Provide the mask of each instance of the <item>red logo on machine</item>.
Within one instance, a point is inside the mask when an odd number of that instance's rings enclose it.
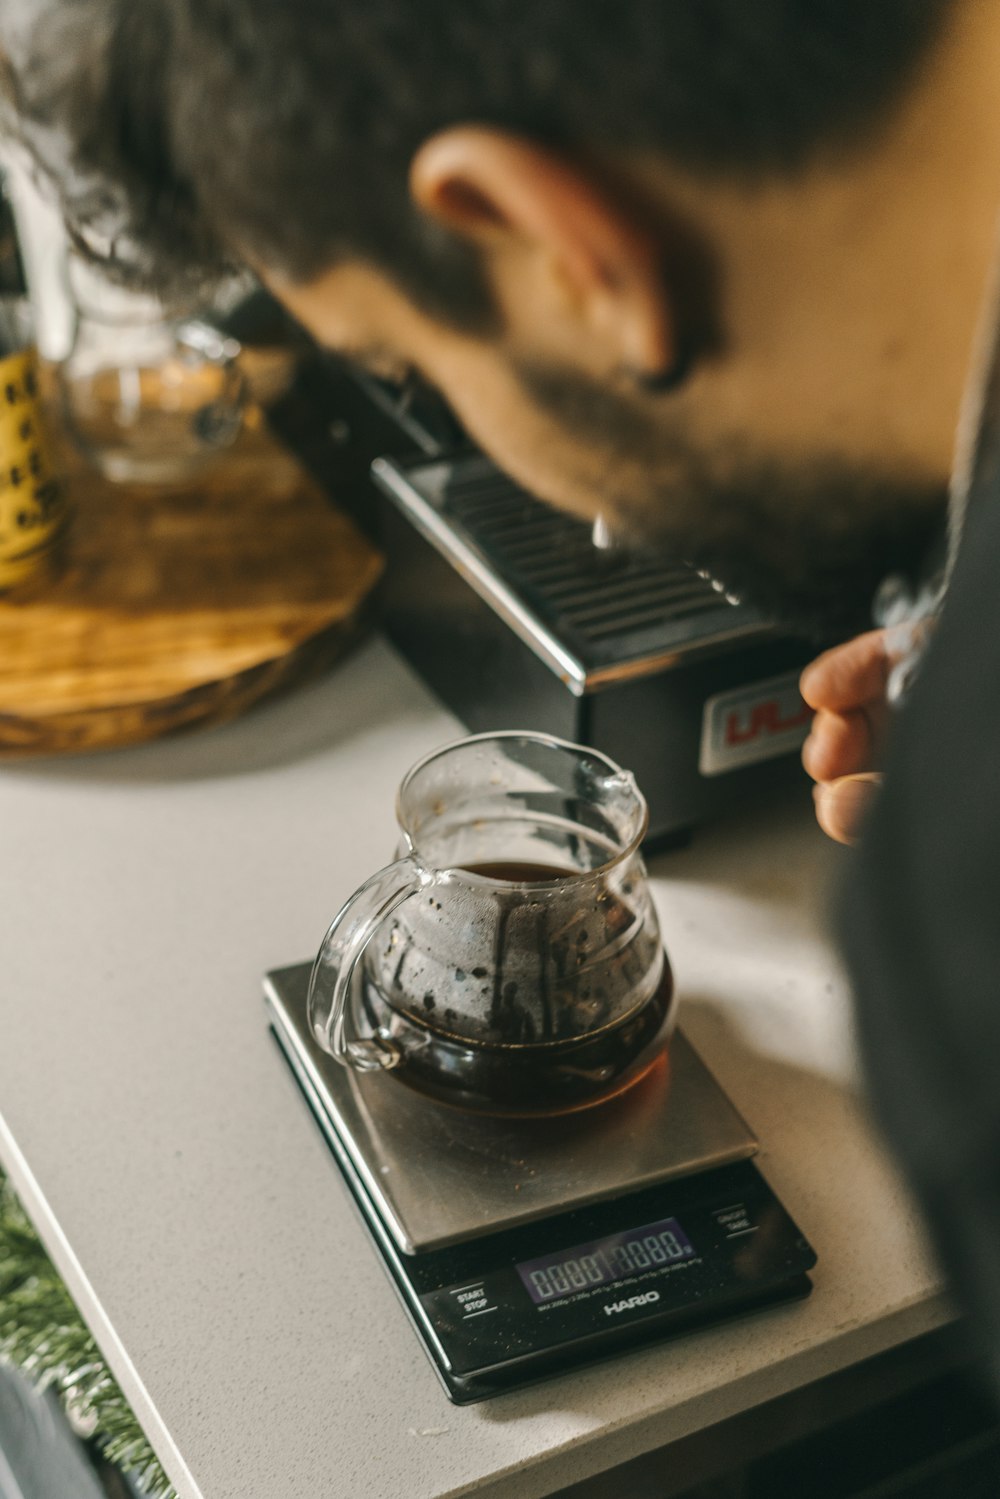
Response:
[[[791,732],[807,725],[813,716],[813,710],[803,703],[797,712],[786,713],[778,699],[772,699],[753,705],[749,710],[739,710],[729,713],[726,723],[725,740],[727,745],[735,747],[750,744],[766,736],[778,735]]]
[[[798,671],[752,683],[712,696],[705,704],[699,770],[706,776],[719,775],[784,754],[794,752],[806,738],[813,715],[812,711],[803,701],[798,688]]]

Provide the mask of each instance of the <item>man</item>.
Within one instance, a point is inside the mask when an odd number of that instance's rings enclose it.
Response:
[[[8,88],[33,151],[56,178],[80,239],[139,271],[249,263],[319,340],[393,378],[413,369],[443,391],[473,436],[532,491],[624,534],[654,538],[770,608],[819,632],[861,625],[884,573],[917,573],[940,529],[958,416],[993,263],[1000,192],[1000,5],[976,0],[379,0],[0,0]],[[921,1194],[948,1264],[1000,1361],[1000,1002],[1000,800],[993,771],[1000,696],[977,686],[1000,678],[1000,627],[993,602],[1000,547],[1000,498],[973,506],[947,606],[889,752],[886,785],[853,874],[844,928],[876,1099],[890,1135]],[[839,835],[872,763],[884,714],[885,636],[869,636],[817,664],[804,687],[820,711],[806,763],[823,785],[819,815]]]

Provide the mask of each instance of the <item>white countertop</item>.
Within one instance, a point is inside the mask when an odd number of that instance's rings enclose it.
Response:
[[[436,1499],[473,1494],[499,1499],[534,1499],[940,1325],[948,1315],[906,1196],[873,1139],[855,1094],[845,991],[821,929],[826,887],[841,855],[814,829],[806,788],[793,788],[780,815],[752,812],[653,862],[657,900],[683,1000],[682,1025],[762,1140],[761,1167],[820,1255],[812,1298],[468,1408],[449,1405],[355,1217],[333,1163],[268,1035],[259,990],[262,970],[310,956],[339,902],[392,851],[394,788],[411,761],[459,731],[385,645],[372,641],[328,679],[225,729],[107,756],[0,769],[0,1156],[182,1495],[200,1499]],[[350,1258],[352,1291],[344,1297],[336,1268]]]

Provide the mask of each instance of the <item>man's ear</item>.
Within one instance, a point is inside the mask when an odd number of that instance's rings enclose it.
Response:
[[[424,143],[411,165],[411,196],[426,215],[489,252],[512,243],[536,253],[564,288],[575,316],[636,375],[654,375],[675,363],[678,354],[669,290],[664,280],[662,246],[587,171],[557,153],[500,130],[474,126],[452,127]]]

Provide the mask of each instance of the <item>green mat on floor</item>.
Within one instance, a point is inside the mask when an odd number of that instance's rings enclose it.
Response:
[[[0,1172],[0,1357],[22,1370],[39,1388],[55,1387],[77,1426],[87,1431],[106,1457],[132,1476],[151,1499],[177,1499],[174,1491],[145,1437],[131,1407],[110,1372],[94,1340],[6,1178]]]

